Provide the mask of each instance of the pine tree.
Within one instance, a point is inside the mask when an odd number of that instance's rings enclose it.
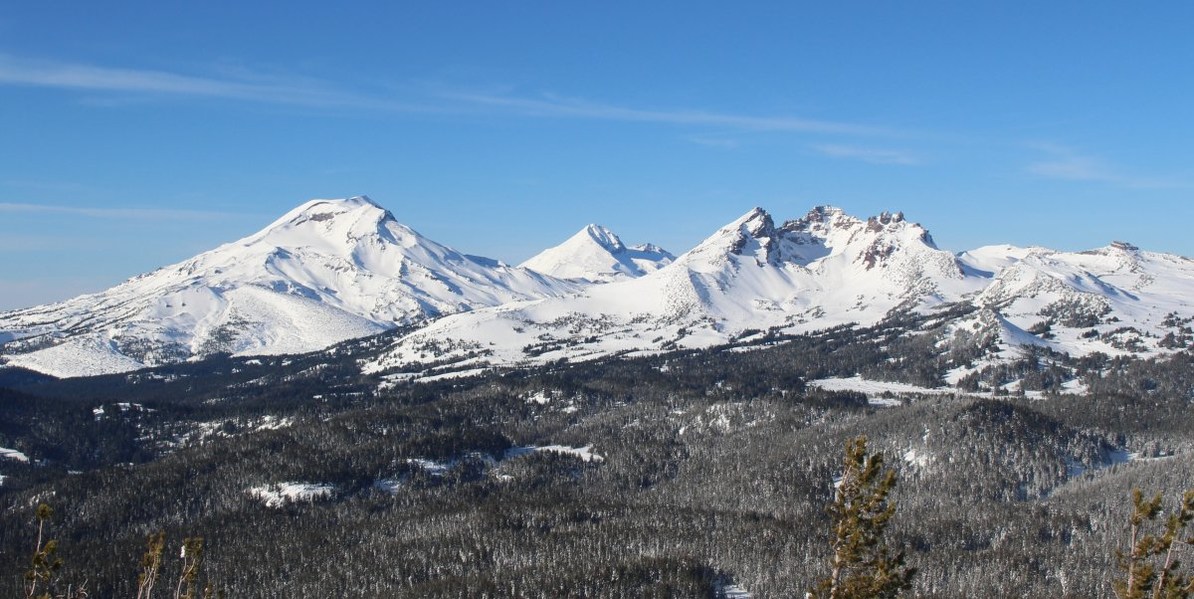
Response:
[[[50,598],[49,588],[52,582],[53,577],[62,566],[62,560],[56,556],[57,550],[57,540],[47,540],[43,542],[46,522],[53,516],[53,510],[48,504],[40,504],[36,511],[36,518],[38,522],[38,530],[37,539],[29,570],[25,573],[26,585],[26,598]],[[47,590],[39,594],[39,587]]]
[[[35,514],[38,524],[38,533],[30,568],[25,574],[25,598],[30,599],[81,599],[87,596],[84,586],[69,586],[65,592],[55,592],[57,574],[63,565],[63,560],[57,556],[58,544],[57,540],[44,540],[46,523],[53,517],[53,510],[48,504],[39,504]]]
[[[1186,491],[1177,510],[1166,518],[1160,534],[1149,534],[1145,530],[1162,512],[1162,497],[1160,493],[1146,500],[1139,489],[1133,489],[1133,513],[1130,518],[1129,551],[1117,550],[1117,563],[1124,577],[1113,581],[1114,592],[1121,599],[1187,599],[1194,596],[1194,576],[1182,570],[1182,564],[1177,554],[1179,547],[1194,545],[1194,536],[1181,537],[1194,518],[1194,489]]]
[[[136,599],[150,599],[155,585],[159,576],[163,553],[166,542],[166,535],[163,531],[147,536],[147,549],[142,558],[142,570],[138,577],[138,590]]]
[[[837,485],[834,501],[829,508],[833,526],[831,573],[807,593],[813,599],[867,599],[896,597],[901,591],[909,589],[916,570],[905,566],[904,551],[892,551],[884,539],[884,532],[895,511],[895,505],[887,500],[896,483],[895,471],[884,468],[882,455],[878,453],[867,455],[866,436],[859,436],[846,443],[843,474]]]
[[[196,584],[202,563],[203,537],[190,537],[184,539],[180,554],[182,566],[175,592],[174,599],[195,599]]]

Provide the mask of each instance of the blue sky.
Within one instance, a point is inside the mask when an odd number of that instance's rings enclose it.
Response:
[[[1194,255],[1194,108],[1193,3],[1061,2],[655,2],[378,2],[337,6],[298,0],[274,7],[242,2],[5,3],[0,8],[0,310],[91,292],[251,233],[306,199],[367,194],[423,234],[467,252],[517,263],[594,221],[610,227],[629,243],[652,241],[678,253],[758,204],[783,221],[822,203],[837,205],[860,217],[895,209],[928,226],[940,247],[957,251],[995,242],[1086,250],[1120,238],[1154,250]]]

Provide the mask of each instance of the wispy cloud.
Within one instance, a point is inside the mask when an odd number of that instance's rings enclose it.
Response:
[[[689,136],[684,138],[687,142],[709,147],[725,149],[736,149],[741,145],[738,140],[724,137],[701,136]]]
[[[0,213],[51,214],[60,214],[92,218],[144,220],[216,220],[238,216],[231,213],[215,211],[183,210],[136,208],[110,208],[82,207],[25,203],[0,202]]]
[[[320,80],[271,76],[243,70],[219,78],[152,70],[120,68],[42,60],[31,60],[0,53],[0,85],[53,88],[78,90],[216,98],[317,107],[344,107],[389,110],[428,110],[423,106],[404,103],[388,98],[344,91]]]
[[[599,103],[586,100],[548,95],[539,98],[473,93],[444,93],[446,98],[475,105],[514,111],[528,116],[583,119],[680,125],[712,126],[753,131],[833,134],[857,136],[893,136],[907,133],[885,127],[840,121],[811,119],[789,116],[756,116],[683,109],[667,110],[646,109]]]
[[[692,109],[653,109],[612,104],[548,94],[530,97],[488,92],[441,91],[427,94],[403,95],[393,90],[369,91],[319,79],[271,75],[244,69],[222,70],[211,76],[160,70],[116,67],[26,58],[0,53],[0,86],[18,86],[107,93],[102,97],[89,99],[94,103],[118,105],[161,96],[220,99],[322,108],[343,108],[401,112],[467,113],[481,110],[533,117],[581,119],[671,125],[714,127],[736,131],[780,132],[856,136],[906,136],[909,132],[872,124],[784,115],[751,115]]]
[[[1083,154],[1067,146],[1050,143],[1037,143],[1030,146],[1047,156],[1026,166],[1027,172],[1045,178],[1073,181],[1098,182],[1139,189],[1185,187],[1181,182],[1159,178],[1145,177],[1129,174],[1099,158]]]
[[[873,164],[913,166],[923,164],[923,159],[909,151],[836,144],[812,145],[813,150],[828,157],[857,160]]]

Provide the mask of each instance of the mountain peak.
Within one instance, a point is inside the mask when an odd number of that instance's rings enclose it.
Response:
[[[343,214],[359,211],[371,213],[380,213],[393,218],[387,210],[366,196],[362,195],[347,198],[329,199],[313,199],[297,207],[279,220],[287,220],[287,217],[292,217],[291,220],[301,215],[307,214],[312,215],[327,215],[314,220],[328,220],[332,215]]]
[[[255,234],[133,279],[101,293],[83,296],[53,306],[0,315],[0,335],[6,360],[40,371],[69,376],[121,371],[217,353],[244,355],[308,352],[348,339],[452,313],[573,292],[578,285],[462,253],[424,237],[393,219],[391,214],[364,195],[342,199],[318,199],[305,202]]]
[[[760,265],[772,261],[778,241],[774,223],[769,213],[760,207],[756,207],[720,229],[686,254],[689,264],[706,263],[709,267],[724,262],[730,255],[745,256],[753,256]]]
[[[772,218],[768,212],[760,207],[756,207],[739,219],[739,227],[748,232],[755,238],[762,236],[768,237],[774,235],[774,223]]]
[[[876,216],[873,216],[868,219],[868,228],[877,231],[892,225],[897,225],[905,220],[903,212],[897,212],[893,213],[885,211]]]
[[[803,218],[803,220],[824,222],[839,217],[848,216],[843,209],[835,206],[827,205],[819,205],[812,208]]]
[[[854,240],[860,235],[870,238],[892,236],[921,242],[933,249],[938,249],[927,230],[918,223],[908,221],[902,212],[891,212],[885,211],[864,221],[848,214],[840,208],[829,206],[816,206],[803,217],[784,224],[783,231],[791,233],[798,233],[797,237],[807,243],[816,239],[827,240],[836,234],[843,234]]]
[[[603,226],[596,224],[589,224],[576,235],[587,235],[594,242],[611,252],[619,252],[625,250],[625,246],[618,236],[611,230]]]
[[[286,246],[296,243],[304,245],[317,239],[354,244],[353,240],[374,235],[383,234],[388,225],[399,225],[391,213],[365,195],[346,198],[310,200],[291,210],[257,233],[244,239],[239,243],[248,244],[263,242],[280,246]]]
[[[741,254],[747,249],[751,241],[757,241],[760,245],[760,249],[766,254],[766,260],[770,260],[777,241],[774,222],[770,214],[760,207],[756,207],[740,219],[739,229],[742,235],[734,247],[734,253]],[[763,257],[756,252],[756,257]]]
[[[593,282],[606,282],[619,279],[636,278],[659,269],[672,261],[674,257],[669,253],[649,243],[629,249],[612,230],[597,224],[589,224],[560,245],[547,249],[524,262],[519,266],[558,278],[571,279],[581,279]]]
[[[813,208],[804,216],[797,219],[785,222],[782,228],[785,232],[800,233],[805,233],[817,238],[823,239],[836,230],[841,230],[854,227],[863,221],[847,214],[842,208],[826,205],[821,205]]]
[[[355,196],[341,200],[339,200],[347,204],[351,204],[370,205],[381,209],[381,205],[377,203],[368,196],[366,195],[358,195],[360,196]]]

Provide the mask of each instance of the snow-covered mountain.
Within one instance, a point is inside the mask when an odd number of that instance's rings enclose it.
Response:
[[[423,237],[364,196],[338,200],[314,200],[301,205],[256,234],[126,282],[111,289],[60,303],[0,313],[0,351],[9,363],[60,377],[123,371],[221,352],[240,355],[294,353],[316,350],[344,340],[461,311],[571,292],[580,288],[578,284],[461,253]]]
[[[927,230],[895,212],[862,220],[833,207],[816,207],[803,217],[776,226],[770,215],[758,207],[718,231],[667,266],[638,278],[586,288],[582,293],[508,305],[447,317],[401,338],[366,370],[418,374],[429,362],[453,362],[455,367],[532,364],[699,347],[762,338],[769,332],[802,333],[843,325],[874,325],[908,312],[966,314],[944,326],[935,318],[931,329],[908,334],[936,334],[943,352],[960,342],[981,345],[974,362],[956,367],[953,380],[995,361],[1016,359],[1024,346],[1041,346],[1074,355],[1094,353],[1150,355],[1194,346],[1194,261],[1178,256],[1147,252],[1120,241],[1090,252],[1064,253],[1040,247],[990,246],[954,255],[937,248]]]
[[[558,278],[571,279],[581,279],[593,282],[605,282],[639,277],[659,269],[673,261],[675,257],[663,249],[651,244],[644,244],[627,247],[611,230],[599,225],[590,224],[560,245],[550,248],[523,262],[520,266]]]
[[[390,352],[370,367],[374,371],[417,368],[431,357],[481,365],[547,362],[561,358],[580,359],[625,352],[653,352],[686,347],[703,347],[769,331],[804,332],[849,323],[874,324],[896,309],[923,310],[978,294],[990,279],[968,272],[953,254],[937,249],[926,229],[894,213],[861,220],[832,207],[820,207],[777,228],[769,214],[758,207],[724,227],[667,266],[636,279],[589,287],[579,294],[508,305],[445,318],[398,340]],[[452,351],[434,351],[445,338],[453,340]]]
[[[999,252],[1006,256],[1002,266],[993,269],[992,282],[972,301],[979,306],[996,313],[1005,321],[1003,325],[1017,331],[1004,346],[1029,343],[1042,345],[1074,355],[1083,355],[1098,351],[1109,355],[1146,354],[1189,347],[1194,339],[1189,327],[1194,318],[1194,261],[1180,256],[1144,251],[1126,242],[1115,242],[1105,247],[1085,252],[1061,252],[1040,248],[1001,248]],[[989,248],[968,255],[991,254]],[[1023,332],[1030,333],[1031,340],[1024,341]],[[987,266],[997,265],[998,261],[987,260]]]
[[[995,362],[1016,359],[1024,346],[1039,346],[1079,356],[1092,353],[1149,355],[1194,347],[1194,260],[1145,251],[1121,241],[1090,252],[1060,252],[1041,247],[990,246],[955,254],[938,249],[926,229],[895,212],[862,219],[825,205],[779,225],[761,207],[749,211],[677,258],[653,246],[627,247],[609,230],[593,224],[517,268],[460,253],[420,236],[366,198],[309,201],[256,234],[102,292],[55,304],[0,314],[0,361],[59,376],[118,372],[216,353],[243,355],[304,352],[406,324],[414,328],[365,363],[365,371],[420,376],[442,367],[459,369],[520,365],[765,341],[771,333],[812,332],[838,326],[889,325],[909,313],[933,315],[921,329],[899,329],[930,341],[950,356],[969,356],[954,366],[948,379],[955,381]]]

